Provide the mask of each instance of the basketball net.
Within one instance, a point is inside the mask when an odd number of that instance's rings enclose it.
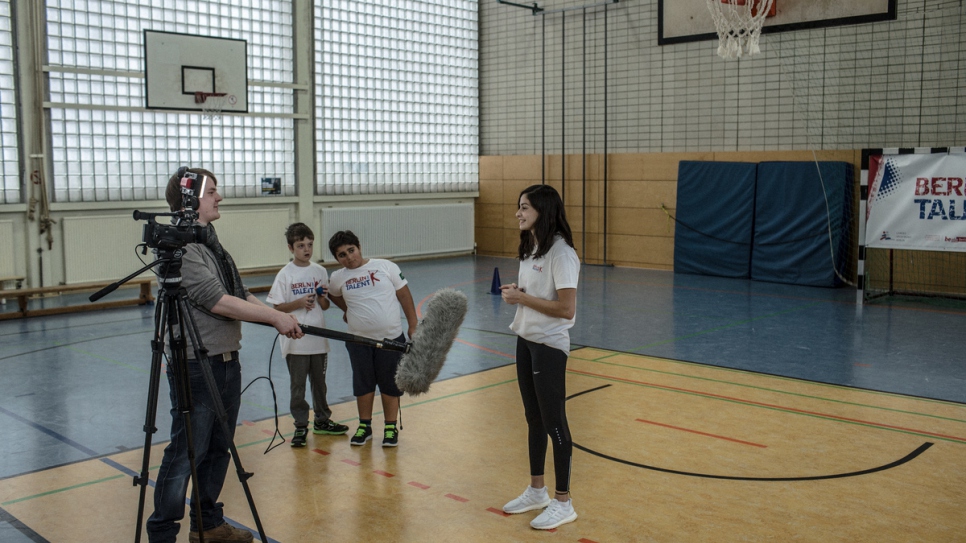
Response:
[[[719,37],[719,44],[717,53],[720,57],[731,60],[760,53],[759,40],[764,20],[772,11],[775,0],[706,0]]]
[[[215,120],[220,118],[223,108],[228,101],[229,97],[227,93],[215,93],[195,92],[195,103],[200,104],[203,114],[203,119],[208,120]]]

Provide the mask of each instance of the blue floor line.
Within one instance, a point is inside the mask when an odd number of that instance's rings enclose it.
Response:
[[[90,456],[97,456],[99,453],[80,444],[60,434],[22,417],[4,408],[0,407],[0,412],[49,436],[72,447],[73,448]]]
[[[10,513],[2,508],[0,508],[0,523],[6,523],[10,525],[12,529],[16,530],[28,540],[34,543],[50,543],[48,540],[39,535]],[[2,535],[2,531],[0,531],[0,535]]]

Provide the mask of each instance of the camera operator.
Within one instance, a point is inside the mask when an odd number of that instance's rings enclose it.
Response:
[[[197,202],[197,224],[208,229],[207,242],[186,244],[182,258],[182,285],[187,291],[191,316],[198,328],[200,339],[208,353],[208,360],[227,415],[227,424],[233,435],[225,435],[218,421],[201,368],[188,334],[187,365],[192,407],[190,421],[195,454],[204,538],[207,543],[253,541],[252,533],[227,524],[223,515],[223,504],[217,501],[231,460],[230,448],[240,406],[241,374],[238,352],[240,348],[242,321],[269,323],[283,336],[296,339],[304,336],[295,317],[266,306],[244,287],[232,258],[222,247],[211,223],[220,218],[218,206],[222,199],[217,190],[217,180],[211,172],[200,168],[187,169],[203,182],[195,185]],[[165,448],[154,492],[155,511],[147,521],[147,533],[151,542],[175,542],[185,513],[185,499],[191,475],[184,418],[178,410],[173,376],[169,365],[168,376],[172,409],[171,443]],[[170,178],[165,195],[172,212],[183,210],[182,176],[176,174]],[[191,514],[189,542],[199,542],[196,516]]]

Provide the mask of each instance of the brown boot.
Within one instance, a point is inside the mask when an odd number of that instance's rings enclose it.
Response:
[[[204,539],[205,543],[249,543],[253,541],[253,534],[249,531],[234,527],[226,523],[204,532]],[[198,532],[189,532],[189,543],[200,543],[200,538]]]

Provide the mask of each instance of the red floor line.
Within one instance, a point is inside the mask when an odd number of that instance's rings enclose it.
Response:
[[[512,359],[515,359],[515,355],[509,354],[486,348],[476,344],[468,342],[464,340],[458,338],[454,340],[454,341],[476,348],[489,353]]]
[[[361,463],[348,459],[342,459],[341,462],[349,464],[355,466],[359,466],[362,464]]]
[[[374,470],[373,473],[384,476],[388,478],[390,478],[394,477],[394,474],[390,473],[380,470]]]
[[[719,439],[721,439],[737,443],[763,448],[767,448],[767,446],[755,443],[727,437],[703,432],[695,430],[661,423],[637,418],[636,421],[659,426],[682,431]]]
[[[324,450],[320,449],[313,449],[313,453],[314,452],[321,455],[329,455],[330,453]]]
[[[464,503],[469,501],[469,499],[449,493],[444,495],[446,496],[445,497]]]
[[[485,510],[500,515],[504,517],[508,517],[511,516],[510,514],[505,512],[500,509],[494,507],[490,507]]]
[[[829,414],[798,409],[774,404],[770,404],[694,390],[647,382],[621,378],[617,377],[572,369],[568,369],[569,372],[579,374],[650,386],[656,388],[670,390],[726,400],[802,414],[818,416],[830,419],[863,424],[875,427],[905,431],[924,435],[937,437],[966,443],[966,438],[948,435],[917,429],[879,423]]]
[[[430,488],[430,486],[419,483],[415,481],[411,481],[406,484],[425,490]]]

